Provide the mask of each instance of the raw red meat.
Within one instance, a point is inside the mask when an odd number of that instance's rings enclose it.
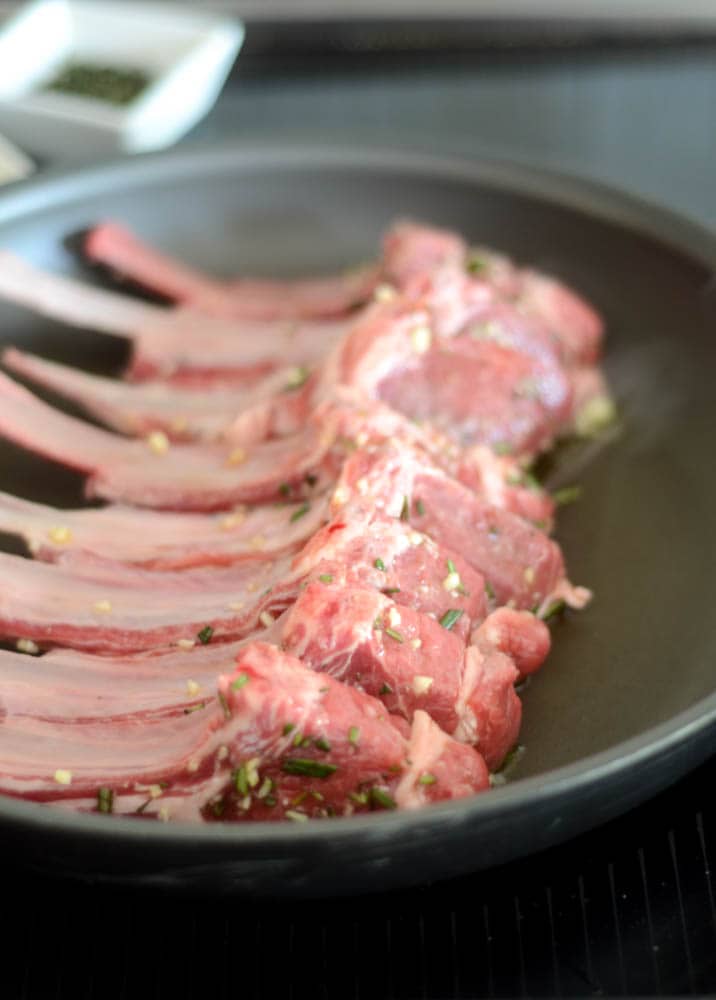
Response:
[[[0,252],[0,295],[58,321],[127,338],[132,342],[133,357],[131,371],[133,377],[167,376],[183,371],[224,374],[231,372],[248,377],[259,377],[277,368],[310,365],[318,361],[349,327],[351,320],[322,322],[278,320],[271,324],[248,320],[240,321],[207,315],[194,307],[163,308],[85,284],[74,279],[44,272],[7,252]]]
[[[281,647],[314,668],[381,698],[388,710],[411,720],[417,710],[424,710],[445,732],[467,738],[479,749],[490,767],[497,767],[517,738],[522,708],[513,686],[519,674],[511,660],[477,635],[478,649],[471,652],[461,637],[452,630],[460,609],[452,609],[440,621],[395,602],[380,592],[315,583],[304,590],[281,624]],[[477,657],[482,667],[475,671],[472,660]]]
[[[581,608],[590,593],[569,583],[559,546],[546,535],[555,505],[529,474],[529,460],[565,431],[592,429],[609,409],[608,391],[597,368],[602,322],[584,301],[554,280],[488,250],[472,250],[455,234],[403,222],[387,233],[381,268],[319,282],[214,281],[164,258],[118,227],[100,227],[89,237],[89,254],[189,305],[167,310],[45,274],[0,253],[0,294],[60,319],[128,337],[133,345],[132,377],[164,380],[133,385],[78,372],[15,350],[3,357],[11,369],[81,405],[93,416],[139,441],[101,430],[53,409],[5,376],[0,376],[0,434],[89,475],[88,494],[158,510],[117,505],[98,510],[62,511],[0,495],[0,530],[20,535],[42,563],[0,554],[0,637],[18,640],[24,653],[51,648],[39,658],[0,651],[0,791],[74,808],[180,820],[303,820],[392,807],[409,808],[482,790],[517,739],[522,707],[513,684],[540,668],[550,648],[550,633],[541,618],[559,601]],[[375,290],[374,301],[353,316],[344,315]]]
[[[34,557],[53,562],[69,549],[160,570],[170,570],[205,565],[226,565],[246,559],[270,559],[298,550],[328,518],[328,501],[322,497],[315,497],[307,510],[305,501],[237,508],[218,514],[201,514],[148,511],[119,505],[72,510],[61,510],[0,493],[0,531],[21,536]]]
[[[235,671],[219,678],[220,702],[181,716],[146,719],[140,727],[131,717],[75,725],[7,713],[0,728],[0,791],[6,794],[97,809],[164,819],[211,819],[308,818],[396,806],[412,808],[434,800],[462,797],[488,787],[487,767],[477,752],[450,739],[422,713],[417,713],[411,731],[392,718],[377,700],[308,669],[273,646],[254,642],[240,650]],[[351,740],[352,726],[358,730],[358,738]]]
[[[144,243],[124,226],[114,222],[106,222],[92,228],[85,237],[83,249],[88,258],[177,302],[191,304],[214,315],[264,320],[304,318],[320,319],[342,315],[366,301],[372,293],[378,277],[378,268],[374,266],[353,269],[334,277],[284,280],[241,278],[223,281],[209,277]]]

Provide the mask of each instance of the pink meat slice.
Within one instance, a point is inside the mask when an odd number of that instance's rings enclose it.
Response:
[[[264,560],[244,562],[228,569],[195,570],[157,575],[152,572],[101,560],[73,562],[66,565],[46,564],[0,553],[0,632],[3,636],[28,638],[41,645],[57,645],[92,652],[119,654],[170,646],[180,641],[201,641],[200,632],[207,641],[234,640],[245,636],[286,608],[295,597],[296,584],[290,573],[290,560],[284,558],[272,563]]]
[[[166,309],[88,285],[74,279],[45,272],[3,250],[0,254],[0,296],[58,321],[126,338],[132,342],[133,356],[131,371],[134,377],[169,376],[182,371],[213,373],[217,371],[259,377],[275,369],[315,364],[346,330],[351,320],[321,322],[280,320],[270,325],[252,321],[240,321],[209,316],[192,307]]]
[[[418,712],[411,728],[387,713],[381,702],[324,674],[315,673],[300,665],[300,661],[271,647],[256,643],[246,647],[239,655],[235,674],[220,679],[219,688],[229,706],[232,724],[246,720],[255,740],[251,754],[260,758],[258,779],[245,797],[235,791],[223,800],[229,816],[259,819],[299,814],[313,817],[391,807],[414,808],[438,800],[462,797],[488,788],[489,781],[486,763],[472,747],[463,747],[440,730],[425,713]],[[297,760],[332,769],[323,778],[291,773],[291,762]],[[265,780],[271,781],[271,805],[259,794]]]
[[[340,814],[388,801],[409,809],[439,799],[463,797],[488,787],[488,771],[478,752],[447,737],[421,712],[409,732],[388,714],[379,701],[304,667],[299,661],[264,643],[251,643],[239,652],[236,669],[219,678],[220,703],[178,717],[149,719],[139,727],[131,717],[72,726],[60,722],[6,714],[0,726],[0,792],[72,807],[97,810],[100,787],[114,793],[113,812],[150,818],[195,820],[200,818],[251,819]],[[294,774],[296,759],[331,765],[325,778]],[[347,737],[354,724],[365,736],[357,745]],[[248,794],[237,791],[242,767]],[[436,780],[428,786],[419,780],[428,771]],[[319,749],[313,740],[323,738],[330,751]],[[298,732],[310,745],[296,745]]]
[[[440,338],[433,335],[427,311],[400,303],[368,313],[347,335],[325,365],[323,378],[384,402],[413,420],[425,421],[463,447],[481,443],[506,448],[527,455],[545,448],[559,430],[567,426],[572,410],[571,382],[556,358],[545,352],[516,348],[493,338],[465,336]]]
[[[177,302],[191,304],[215,315],[262,320],[305,318],[321,319],[343,315],[368,299],[372,293],[378,277],[378,267],[368,266],[325,278],[282,280],[243,278],[228,280],[213,279],[143,242],[125,226],[114,222],[106,222],[93,227],[84,240],[84,253],[88,258]]]
[[[489,591],[500,605],[511,601],[518,608],[532,608],[539,605],[565,580],[564,562],[559,546],[534,525],[509,511],[495,507],[425,459],[418,461],[415,456],[395,447],[387,446],[381,449],[359,451],[346,460],[332,503],[334,517],[350,518],[359,510],[364,517],[377,509],[384,515],[407,518],[411,525],[451,551],[458,552],[476,570],[484,576]]]
[[[483,666],[476,672],[462,638],[429,616],[397,604],[379,592],[317,584],[307,587],[282,621],[282,647],[310,666],[381,699],[389,711],[411,720],[418,709],[424,711],[446,732],[459,738],[466,734],[492,768],[496,767],[516,740],[521,718],[521,706],[513,685],[519,673],[509,658],[485,642],[478,651]]]
[[[58,645],[113,654],[147,650],[195,639],[209,626],[213,633],[212,642],[241,638],[260,625],[267,626],[296,599],[304,580],[325,578],[389,590],[396,600],[436,615],[454,606],[465,613],[455,630],[464,635],[485,616],[484,581],[455,554],[452,566],[462,575],[459,590],[445,590],[449,555],[414,530],[398,529],[386,519],[367,525],[356,520],[349,526],[339,520],[319,531],[295,557],[283,556],[272,561],[259,557],[245,559],[227,568],[202,567],[162,573],[89,554],[66,545],[52,565],[0,553],[0,634],[14,638],[28,638],[42,645]]]
[[[249,415],[243,422],[245,443],[281,435],[285,427],[292,431],[305,417],[304,397],[296,391],[286,391],[296,377],[296,369],[288,368],[266,377],[256,384],[230,387],[213,386],[186,387],[165,382],[147,382],[135,384],[95,375],[12,348],[3,352],[2,361],[8,369],[78,404],[90,415],[109,427],[129,436],[144,436],[157,429],[165,433],[171,440],[216,440],[241,410]]]
[[[54,409],[5,376],[0,375],[0,434],[33,451],[91,475],[87,484],[88,495],[150,507],[180,510],[222,510],[244,502],[249,503],[280,499],[282,486],[287,483],[299,496],[306,474],[320,478],[327,450],[318,425],[311,423],[298,435],[264,442],[254,450],[238,451],[230,445],[212,444],[179,444],[166,451],[153,449],[151,439],[147,442],[128,440],[84,423]]]
[[[487,612],[485,581],[459,554],[445,548],[404,522],[391,520],[375,512],[366,517],[356,514],[336,518],[316,533],[294,560],[293,570],[307,580],[349,587],[370,588],[387,595],[397,604],[439,619],[453,609],[460,611],[460,617],[453,627],[456,635],[466,638],[472,624],[482,621]],[[458,589],[446,589],[450,572],[456,572],[461,580]]]
[[[227,565],[248,559],[264,558],[268,560],[299,550],[327,519],[328,504],[324,497],[313,498],[307,511],[305,501],[250,507],[241,507],[219,514],[201,514],[160,512],[116,505],[99,508],[62,510],[0,493],[0,531],[21,536],[34,557],[53,562],[69,550],[100,556],[157,570],[176,570],[205,565]]]
[[[529,612],[502,607],[493,612],[489,617],[479,624],[473,638],[481,638],[510,657],[523,678],[539,669],[546,659],[551,647],[551,638],[549,629],[544,622]]]
[[[24,716],[71,725],[130,717],[138,723],[160,716],[188,714],[214,701],[216,697],[216,679],[219,674],[231,671],[242,642],[204,645],[198,643],[194,648],[173,650],[149,655],[145,653],[123,656],[100,656],[67,649],[53,649],[40,657],[0,650],[0,718]]]
[[[389,279],[412,297],[429,298],[435,320],[445,333],[448,327],[460,326],[464,315],[460,310],[478,305],[487,306],[496,301],[513,303],[525,317],[536,322],[550,333],[558,345],[564,361],[568,363],[593,363],[599,357],[603,335],[603,323],[596,311],[577,293],[554,278],[532,269],[518,269],[507,256],[484,247],[476,247],[471,251],[463,240],[452,232],[403,221],[394,225],[384,237],[384,270]],[[457,304],[455,292],[460,287]]]

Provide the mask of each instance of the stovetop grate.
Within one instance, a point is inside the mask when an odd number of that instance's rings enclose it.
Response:
[[[716,816],[711,793],[716,775],[716,759],[646,806],[566,845],[504,868],[425,888],[352,900],[272,901],[189,899],[56,882],[12,871],[5,875],[3,967],[7,997],[45,998],[240,997],[297,1000],[306,994],[317,998],[458,1000],[475,997],[704,994],[716,992],[716,911],[710,859],[716,849]]]

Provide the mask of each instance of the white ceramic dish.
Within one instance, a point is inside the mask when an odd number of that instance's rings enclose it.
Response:
[[[34,0],[6,22],[0,33],[0,129],[23,148],[41,155],[65,159],[162,148],[176,141],[212,107],[244,39],[242,23],[202,12],[200,4],[185,8],[174,4],[137,4],[108,0]],[[63,67],[73,62],[142,70],[151,80],[144,90],[127,105],[117,106],[103,100],[44,89]]]
[[[33,162],[5,138],[0,135],[0,185],[24,178],[31,174],[35,168]]]

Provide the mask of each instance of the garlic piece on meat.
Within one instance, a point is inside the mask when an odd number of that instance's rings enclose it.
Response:
[[[426,325],[421,325],[414,328],[411,333],[411,342],[416,353],[423,354],[430,348],[432,340],[432,334],[430,328]]]
[[[415,675],[413,678],[413,690],[416,695],[421,695],[427,693],[434,683],[434,678],[426,675]]]
[[[235,447],[229,454],[226,461],[227,466],[237,466],[243,464],[247,458],[247,454],[245,449],[241,447]]]
[[[31,655],[36,655],[40,652],[40,648],[33,640],[26,638],[21,638],[16,641],[16,648],[18,652]]]
[[[59,545],[69,544],[72,539],[72,532],[67,526],[54,526],[48,530],[48,536],[53,543]]]
[[[163,455],[168,452],[170,445],[169,439],[165,433],[161,431],[153,431],[148,436],[146,440],[149,448],[156,455]]]

